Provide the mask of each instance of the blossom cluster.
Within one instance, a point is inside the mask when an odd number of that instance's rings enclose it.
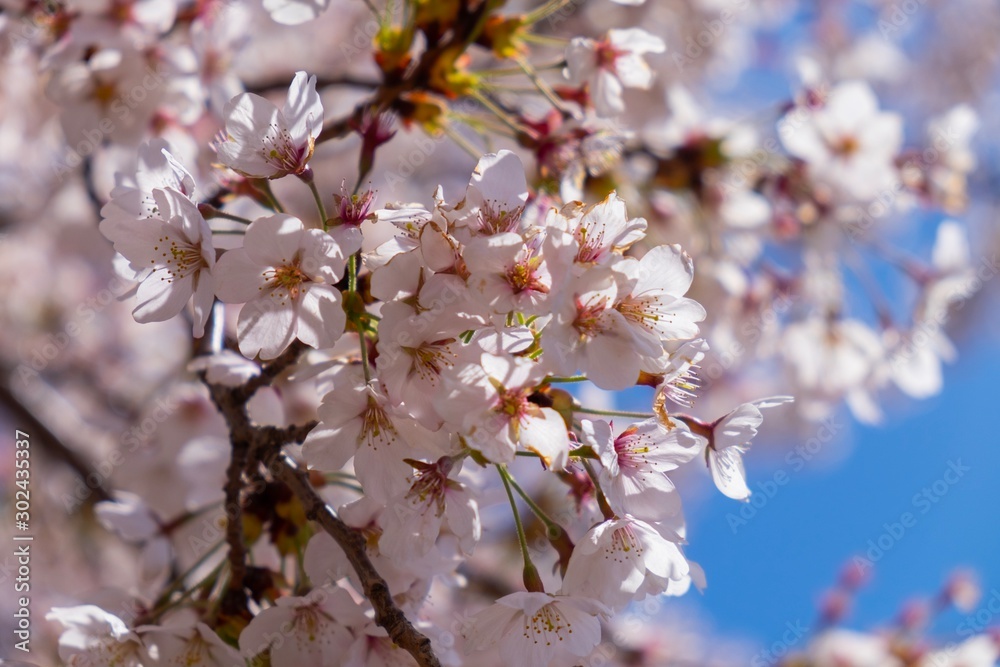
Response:
[[[61,500],[71,511],[89,503],[100,526],[138,550],[134,582],[96,596],[59,596],[47,617],[59,630],[58,657],[68,665],[314,665],[670,663],[681,651],[658,656],[653,639],[631,648],[614,628],[634,604],[705,588],[712,576],[689,558],[680,479],[703,475],[728,499],[746,502],[752,493],[743,462],[764,422],[788,429],[848,407],[860,421],[876,421],[892,388],[921,399],[941,391],[944,364],[957,356],[944,327],[999,269],[988,253],[978,260],[960,215],[967,203],[978,115],[964,103],[926,121],[926,138],[905,144],[903,115],[878,102],[875,73],[822,53],[797,59],[799,81],[775,112],[730,121],[699,106],[687,75],[742,60],[729,47],[782,13],[778,2],[740,3],[713,18],[714,3],[548,0],[518,13],[501,2],[264,0],[260,3],[171,0],[4,2],[1,55],[12,85],[2,87],[1,216],[27,220],[22,237],[0,241],[0,288],[12,312],[0,331],[0,362],[44,404],[79,412],[126,435],[95,455],[94,473],[71,456],[86,484]],[[980,628],[962,644],[939,650],[895,637],[825,628],[788,665],[992,665],[998,641]],[[926,262],[899,251],[893,234],[927,211],[936,212],[933,247]],[[52,329],[51,341],[26,354],[19,340]],[[96,301],[85,300],[98,275],[112,281]],[[93,439],[78,423],[54,432]],[[45,90],[45,107],[18,98]],[[96,254],[97,272],[76,256]],[[642,411],[616,409],[627,399]]]

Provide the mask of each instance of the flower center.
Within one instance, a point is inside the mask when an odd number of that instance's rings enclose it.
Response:
[[[616,305],[616,309],[628,320],[651,331],[655,331],[655,323],[659,321],[660,316],[656,311],[664,299],[656,296],[646,296],[637,298],[629,295]]]
[[[853,135],[847,135],[840,138],[833,146],[833,152],[842,157],[849,158],[858,152],[861,148],[859,140]]]
[[[378,450],[380,444],[387,446],[392,444],[396,437],[397,433],[395,428],[385,411],[373,396],[369,396],[368,405],[362,417],[363,422],[361,431],[358,438],[358,443],[366,445],[374,450]]]
[[[411,355],[413,362],[411,375],[417,375],[420,379],[435,383],[441,374],[443,368],[451,368],[454,364],[455,355],[449,347],[455,339],[444,339],[439,341],[427,342],[416,348],[403,347],[402,349]]]
[[[261,153],[265,160],[287,173],[298,174],[303,172],[314,150],[314,139],[310,137],[307,145],[295,145],[287,129],[279,129],[276,124],[272,124],[269,131],[262,140]]]
[[[530,617],[525,619],[524,632],[524,637],[537,643],[541,640],[545,641],[546,646],[552,646],[552,641],[550,635],[554,634],[559,642],[564,640],[563,633],[572,634],[571,623],[563,616],[555,605],[547,604],[541,608]]]
[[[281,305],[285,305],[289,299],[297,301],[302,291],[302,283],[309,281],[308,276],[300,269],[297,261],[263,271],[263,276],[267,279],[267,283],[259,290],[269,289],[272,297],[280,300]]]
[[[519,226],[524,207],[519,207],[509,210],[498,208],[495,202],[486,202],[481,208],[479,214],[480,230],[483,234],[492,235],[516,231]]]
[[[577,314],[572,326],[577,330],[581,338],[592,338],[602,333],[605,327],[602,321],[604,312],[606,308],[603,302],[594,303],[590,302],[584,304],[577,297],[576,304]]]
[[[171,277],[162,279],[172,283],[178,278],[182,278],[203,267],[207,266],[202,255],[200,248],[167,236],[163,236],[157,239],[157,245],[153,245],[154,252],[160,252],[160,261],[168,270]],[[155,258],[149,261],[154,265],[158,263]],[[162,251],[160,245],[170,243]]]

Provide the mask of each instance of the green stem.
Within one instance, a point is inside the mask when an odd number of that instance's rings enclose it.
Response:
[[[588,408],[582,407],[573,407],[574,412],[579,413],[603,416],[632,418],[641,420],[655,418],[654,414],[650,413],[632,412],[628,411],[606,410]]]
[[[349,258],[348,263],[348,291],[357,292],[357,256],[352,254]]]
[[[575,383],[589,381],[586,375],[578,375],[576,376],[553,376],[546,378],[546,381],[550,383]]]
[[[540,579],[529,554],[526,536],[522,522],[511,487],[512,480],[505,466],[499,464],[495,464],[499,473],[509,500],[515,524],[524,566],[524,582],[529,591],[540,592],[534,588],[541,587]]]
[[[546,512],[530,497],[508,472],[509,483],[518,494],[525,502],[540,521],[545,525],[548,532],[551,535],[562,531],[562,527],[548,516]]]
[[[516,56],[516,61],[518,65],[539,91],[553,107],[561,112],[565,111],[565,105],[548,83],[544,81],[532,67],[530,63],[522,56]]]
[[[359,336],[360,352],[364,375],[366,383],[370,383],[372,378],[370,363],[368,355],[366,329],[365,325],[360,316],[353,314],[351,318],[355,325]],[[350,256],[348,263],[348,290],[357,295],[357,274],[358,270],[357,259],[357,254]]]
[[[252,220],[217,209],[212,212],[211,218],[221,218],[237,222],[248,225],[252,222]]]
[[[274,195],[270,185],[270,181],[266,179],[261,179],[259,187],[270,203],[273,210],[279,213],[284,213],[285,209],[280,203]]]
[[[220,541],[195,562],[189,569],[175,579],[171,584],[159,597],[154,605],[153,619],[178,602],[184,599],[194,591],[201,587],[207,581],[218,575],[225,561],[215,568],[200,582],[190,588],[180,599],[170,602],[170,596],[183,585],[184,581],[197,569],[202,565],[223,546],[224,542]]]
[[[319,192],[314,180],[310,179],[307,184],[312,194],[319,213],[324,232],[328,231],[328,220],[326,210]]]
[[[480,91],[474,90],[469,94],[488,110],[496,116],[502,123],[515,132],[515,136],[519,136],[525,133],[525,129],[507,117],[506,112],[495,103],[486,95]]]
[[[611,508],[601,487],[597,475],[589,461],[584,459],[582,462],[585,469],[594,484],[595,492],[599,506],[605,519],[610,520],[615,517],[615,513]]]

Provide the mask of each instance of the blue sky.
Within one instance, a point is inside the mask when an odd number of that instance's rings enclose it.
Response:
[[[946,372],[945,392],[934,398],[908,407],[909,415],[892,417],[880,427],[851,426],[854,450],[837,466],[820,469],[810,465],[798,472],[773,455],[768,462],[750,455],[748,469],[752,489],[757,481],[770,480],[779,468],[788,472],[788,480],[749,520],[734,531],[727,515],[738,513],[741,505],[717,494],[689,509],[689,556],[706,567],[710,586],[703,596],[693,593],[678,604],[695,606],[725,636],[745,638],[763,645],[779,639],[789,621],[813,625],[819,595],[833,583],[844,564],[870,548],[869,540],[890,547],[881,554],[873,550],[874,577],[861,594],[848,625],[866,629],[892,619],[903,602],[915,596],[933,596],[952,569],[963,566],[977,570],[986,593],[1000,586],[1000,484],[996,484],[1000,461],[1000,439],[991,423],[996,413],[996,380],[1000,375],[1000,349],[979,344]],[[943,637],[953,636],[963,616],[953,614],[940,618],[934,630]],[[912,515],[909,528],[894,526],[906,511]],[[926,487],[930,493],[914,499]]]

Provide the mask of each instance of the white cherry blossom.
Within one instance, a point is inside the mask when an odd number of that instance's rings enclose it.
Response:
[[[241,352],[250,359],[258,355],[263,359],[274,359],[296,338],[315,348],[332,347],[344,331],[346,316],[342,308],[340,291],[334,286],[343,274],[347,259],[358,247],[341,245],[333,236],[316,229],[307,229],[299,219],[285,214],[256,219],[246,229],[243,247],[226,252],[217,263],[218,282],[216,292],[220,300],[229,303],[245,303],[240,312],[238,331]]]
[[[185,622],[174,624],[170,623],[159,626],[148,626],[141,629],[143,642],[155,657],[150,664],[167,666],[182,665],[186,667],[232,667],[239,664],[243,660],[238,651],[223,641],[215,631],[202,622]]]
[[[648,521],[656,521],[680,513],[680,497],[666,473],[691,460],[701,451],[701,440],[680,423],[668,428],[655,418],[631,424],[615,437],[610,423],[602,421],[581,420],[582,443],[591,446],[603,462],[599,478],[609,504],[616,513],[629,515]]]
[[[624,88],[648,89],[652,86],[653,72],[643,58],[645,53],[663,53],[666,49],[665,43],[658,37],[638,28],[609,30],[606,36],[600,41],[587,38],[574,38],[566,50],[566,77],[575,85],[588,84],[592,103],[599,116],[616,116],[626,111],[622,95]]]
[[[316,78],[300,71],[293,78],[284,107],[280,109],[268,100],[253,93],[241,93],[227,104],[223,114],[226,120],[224,139],[217,144],[218,157],[223,164],[244,175],[253,178],[278,178],[291,174],[298,175],[304,172],[314,150],[316,136],[322,128],[324,113],[322,103],[316,91]]]
[[[83,605],[74,607],[52,608],[45,616],[46,620],[59,622],[65,628],[59,638],[59,658],[69,667],[90,667],[94,665],[112,665],[116,667],[141,667],[145,662],[145,652],[138,636],[119,618],[94,605]]]
[[[333,381],[334,389],[325,396],[319,410],[320,423],[309,434],[303,444],[303,456],[311,466],[323,470],[336,471],[342,469],[350,459],[354,457],[354,471],[367,495],[382,502],[409,488],[407,481],[413,469],[402,458],[421,454],[411,443],[430,440],[433,435],[405,413],[390,404],[380,382],[365,383],[358,368],[349,368],[337,374]]]
[[[563,582],[563,593],[595,598],[616,610],[622,610],[631,600],[667,592],[671,581],[682,582],[689,579],[690,568],[678,544],[680,538],[669,530],[626,515],[603,522],[592,528],[574,548]]]
[[[426,555],[434,545],[444,528],[457,537],[461,548],[467,554],[471,553],[481,535],[481,526],[477,501],[467,487],[454,479],[460,469],[450,457],[443,457],[433,464],[416,461],[408,462],[414,469],[411,483],[406,490],[389,501],[381,519],[383,530],[379,543],[379,550],[401,566]]]
[[[711,428],[711,434],[706,449],[706,459],[713,480],[718,488],[724,495],[737,500],[748,500],[751,493],[746,481],[746,475],[742,458],[749,449],[751,440],[756,436],[758,427],[763,423],[761,408],[773,407],[794,401],[790,396],[778,396],[741,405],[714,423]]]
[[[156,206],[155,216],[125,223],[119,218],[104,219],[101,232],[114,243],[116,250],[128,260],[141,281],[137,293],[138,305],[132,314],[138,322],[164,321],[178,315],[190,301],[193,314],[194,336],[201,338],[215,298],[215,252],[210,228],[194,203],[182,193],[172,189],[156,189],[151,192]]]
[[[565,656],[586,657],[601,640],[601,618],[610,613],[606,606],[593,599],[566,595],[554,596],[539,592],[515,592],[499,599],[491,606],[477,613],[471,620],[464,633],[473,652],[497,646],[501,659],[508,664],[544,667]]]
[[[569,445],[566,424],[558,412],[548,407],[541,407],[529,400],[535,386],[543,375],[535,362],[523,357],[509,358],[483,353],[479,362],[465,365],[447,378],[447,390],[438,396],[437,409],[450,423],[460,428],[470,447],[479,450],[490,462],[505,463],[512,461],[519,446],[540,456],[548,468],[562,470],[568,461]]]
[[[279,598],[274,605],[259,612],[241,632],[239,642],[241,655],[253,657],[269,649],[271,662],[276,665],[299,665],[310,667],[336,663],[354,640],[350,627],[363,622],[363,612],[345,589],[333,586],[314,588],[307,596],[288,596]]]
[[[890,188],[898,177],[893,162],[902,144],[902,121],[898,114],[879,111],[876,96],[865,82],[849,81],[837,85],[829,94],[823,107],[813,111],[793,110],[794,114],[809,113],[805,122],[797,122],[794,118],[782,124],[781,141],[791,154],[807,162],[815,178],[830,185],[848,197],[864,200],[873,198]]]

